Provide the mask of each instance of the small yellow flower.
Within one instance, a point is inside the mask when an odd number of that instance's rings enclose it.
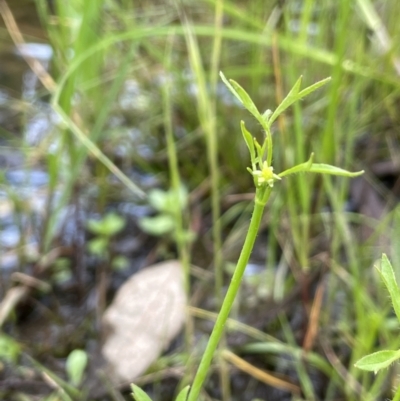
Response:
[[[265,184],[269,185],[272,188],[274,184],[274,180],[281,180],[281,178],[277,175],[273,173],[273,167],[268,165],[267,161],[264,161],[262,165],[262,169],[253,171],[252,174],[255,178],[256,182],[256,185],[259,187]]]

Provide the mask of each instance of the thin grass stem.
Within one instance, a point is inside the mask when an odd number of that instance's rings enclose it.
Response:
[[[203,384],[206,378],[216,349],[224,331],[224,327],[239,289],[242,278],[253,248],[261,222],[265,206],[271,194],[271,188],[257,188],[254,208],[247,235],[238,261],[227,292],[222,304],[219,314],[200,363],[199,367],[195,376],[193,382],[187,401],[197,401],[199,395]]]

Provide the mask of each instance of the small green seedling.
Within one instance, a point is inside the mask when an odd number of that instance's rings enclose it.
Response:
[[[330,81],[330,77],[318,82],[302,90],[300,89],[302,78],[300,77],[281,104],[273,111],[267,110],[261,114],[249,95],[238,83],[232,80],[228,81],[221,72],[220,77],[232,93],[249,112],[254,116],[261,126],[264,132],[264,139],[261,145],[247,129],[243,120],[241,124],[241,129],[244,140],[249,150],[251,166],[248,170],[253,178],[255,189],[254,207],[249,227],[242,250],[225,297],[196,374],[191,387],[188,393],[179,393],[177,400],[198,401],[201,389],[209,371],[212,360],[222,335],[227,320],[238,291],[246,267],[250,257],[261,222],[264,209],[268,201],[275,183],[280,181],[285,177],[298,173],[315,173],[328,174],[349,177],[353,177],[363,174],[363,171],[352,173],[334,166],[314,163],[312,153],[309,160],[279,173],[275,172],[272,165],[273,149],[271,126],[278,116],[296,101],[303,98]],[[134,397],[136,401],[149,401],[150,399],[139,387],[133,386]]]
[[[400,350],[393,351],[389,350],[384,350],[373,353],[362,358],[355,364],[355,367],[367,371],[371,371],[376,374],[381,369],[389,367],[393,363],[400,358]],[[386,255],[383,253],[381,260],[380,269],[377,265],[376,267],[388,291],[395,313],[400,323],[400,290],[397,284],[394,272],[391,264]]]
[[[68,355],[65,368],[70,384],[76,387],[80,385],[83,379],[88,360],[88,357],[86,352],[82,350],[77,349],[74,350]]]
[[[185,188],[181,187],[178,194],[175,190],[164,191],[160,189],[154,189],[149,192],[148,199],[149,204],[157,211],[157,215],[152,217],[143,217],[139,222],[140,228],[149,234],[159,236],[171,233],[175,229],[176,221],[174,217],[177,212],[179,212],[185,208],[187,204],[188,195]]]
[[[89,231],[96,235],[96,238],[92,239],[88,244],[89,250],[92,254],[99,256],[104,256],[111,238],[117,234],[124,228],[125,222],[120,216],[114,213],[108,213],[104,218],[100,220],[96,220],[92,219],[88,221],[87,226]]]
[[[0,361],[4,361],[9,363],[16,364],[20,355],[21,351],[21,346],[14,340],[10,337],[5,334],[0,333]]]
[[[188,194],[186,188],[181,186],[178,191],[171,189],[168,191],[164,191],[160,189],[154,189],[149,192],[148,197],[149,204],[157,211],[157,215],[150,217],[144,217],[139,220],[139,227],[145,232],[151,235],[157,236],[170,235],[176,239],[178,231],[178,220],[176,216],[186,209],[188,202]],[[186,231],[182,234],[186,237],[183,239],[190,242],[193,238],[193,233],[189,231]]]
[[[97,236],[88,242],[88,249],[91,254],[103,259],[110,259],[110,247],[111,239],[123,229],[125,225],[125,219],[114,213],[108,213],[102,220],[95,220],[93,219],[88,221],[87,226],[89,231]],[[122,269],[127,266],[127,260],[122,256],[114,256],[110,262],[111,266],[117,270]]]

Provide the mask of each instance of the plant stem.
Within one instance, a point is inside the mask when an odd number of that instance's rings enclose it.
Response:
[[[257,188],[256,193],[254,208],[247,235],[238,261],[227,292],[223,302],[214,327],[203,355],[192,385],[187,401],[197,401],[199,395],[204,381],[207,375],[216,349],[223,333],[224,327],[230,312],[239,288],[241,280],[253,248],[260,225],[264,209],[271,193],[271,187]]]

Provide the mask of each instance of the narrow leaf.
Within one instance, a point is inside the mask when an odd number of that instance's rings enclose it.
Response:
[[[255,162],[255,154],[254,143],[253,138],[250,132],[246,129],[244,121],[241,121],[241,128],[242,134],[250,153],[251,159],[251,163],[254,164]]]
[[[269,144],[269,141],[267,140],[266,139],[263,143],[261,150],[261,154],[264,155],[266,154],[266,150],[270,148],[268,148]],[[271,163],[271,161],[267,160],[267,164],[270,165]]]
[[[132,395],[135,401],[152,401],[150,397],[139,387],[133,384],[131,385],[132,391]]]
[[[395,275],[391,264],[389,260],[386,255],[387,254],[382,254],[381,263],[381,267],[378,271],[383,280],[386,287],[388,291],[397,317],[400,322],[400,291],[396,281]]]
[[[268,121],[269,126],[273,125],[272,124],[282,112],[292,105],[297,99],[298,101],[298,94],[299,92],[302,79],[302,75],[296,82],[288,94],[283,100],[271,116]]]
[[[400,358],[400,350],[395,351],[386,350],[380,351],[366,356],[362,358],[357,362],[353,365],[358,368],[363,370],[376,372],[382,369],[387,367],[398,359]]]
[[[253,138],[253,141],[257,152],[257,156],[256,160],[259,164],[261,170],[262,167],[263,157],[263,152],[262,148],[256,139],[257,138]]]
[[[177,396],[175,401],[186,401],[187,399],[190,388],[190,386],[186,386],[179,392],[178,396]]]
[[[264,121],[257,108],[253,102],[251,98],[247,93],[238,83],[233,80],[229,80],[231,84],[240,98],[241,102],[248,111],[258,120]]]
[[[333,175],[349,177],[355,177],[363,174],[365,172],[362,170],[358,172],[350,172],[341,168],[330,165],[313,163],[308,171],[314,173],[328,174]]]
[[[222,80],[235,97],[243,104],[243,103],[240,97],[236,91],[227,79],[222,72],[221,70],[219,74]]]
[[[276,119],[279,115],[296,101],[301,99],[313,92],[331,80],[331,78],[329,77],[318,82],[300,91],[300,87],[302,78],[302,75],[295,84],[289,93],[272,115],[268,122],[270,126]]]
[[[331,77],[329,77],[317,82],[310,86],[304,89],[298,93],[298,99],[300,99],[308,95],[313,92],[327,83],[331,80]]]
[[[283,177],[289,175],[304,172],[309,172],[312,165],[314,154],[315,153],[311,153],[309,160],[306,162],[295,166],[286,170],[278,175],[279,177]]]

